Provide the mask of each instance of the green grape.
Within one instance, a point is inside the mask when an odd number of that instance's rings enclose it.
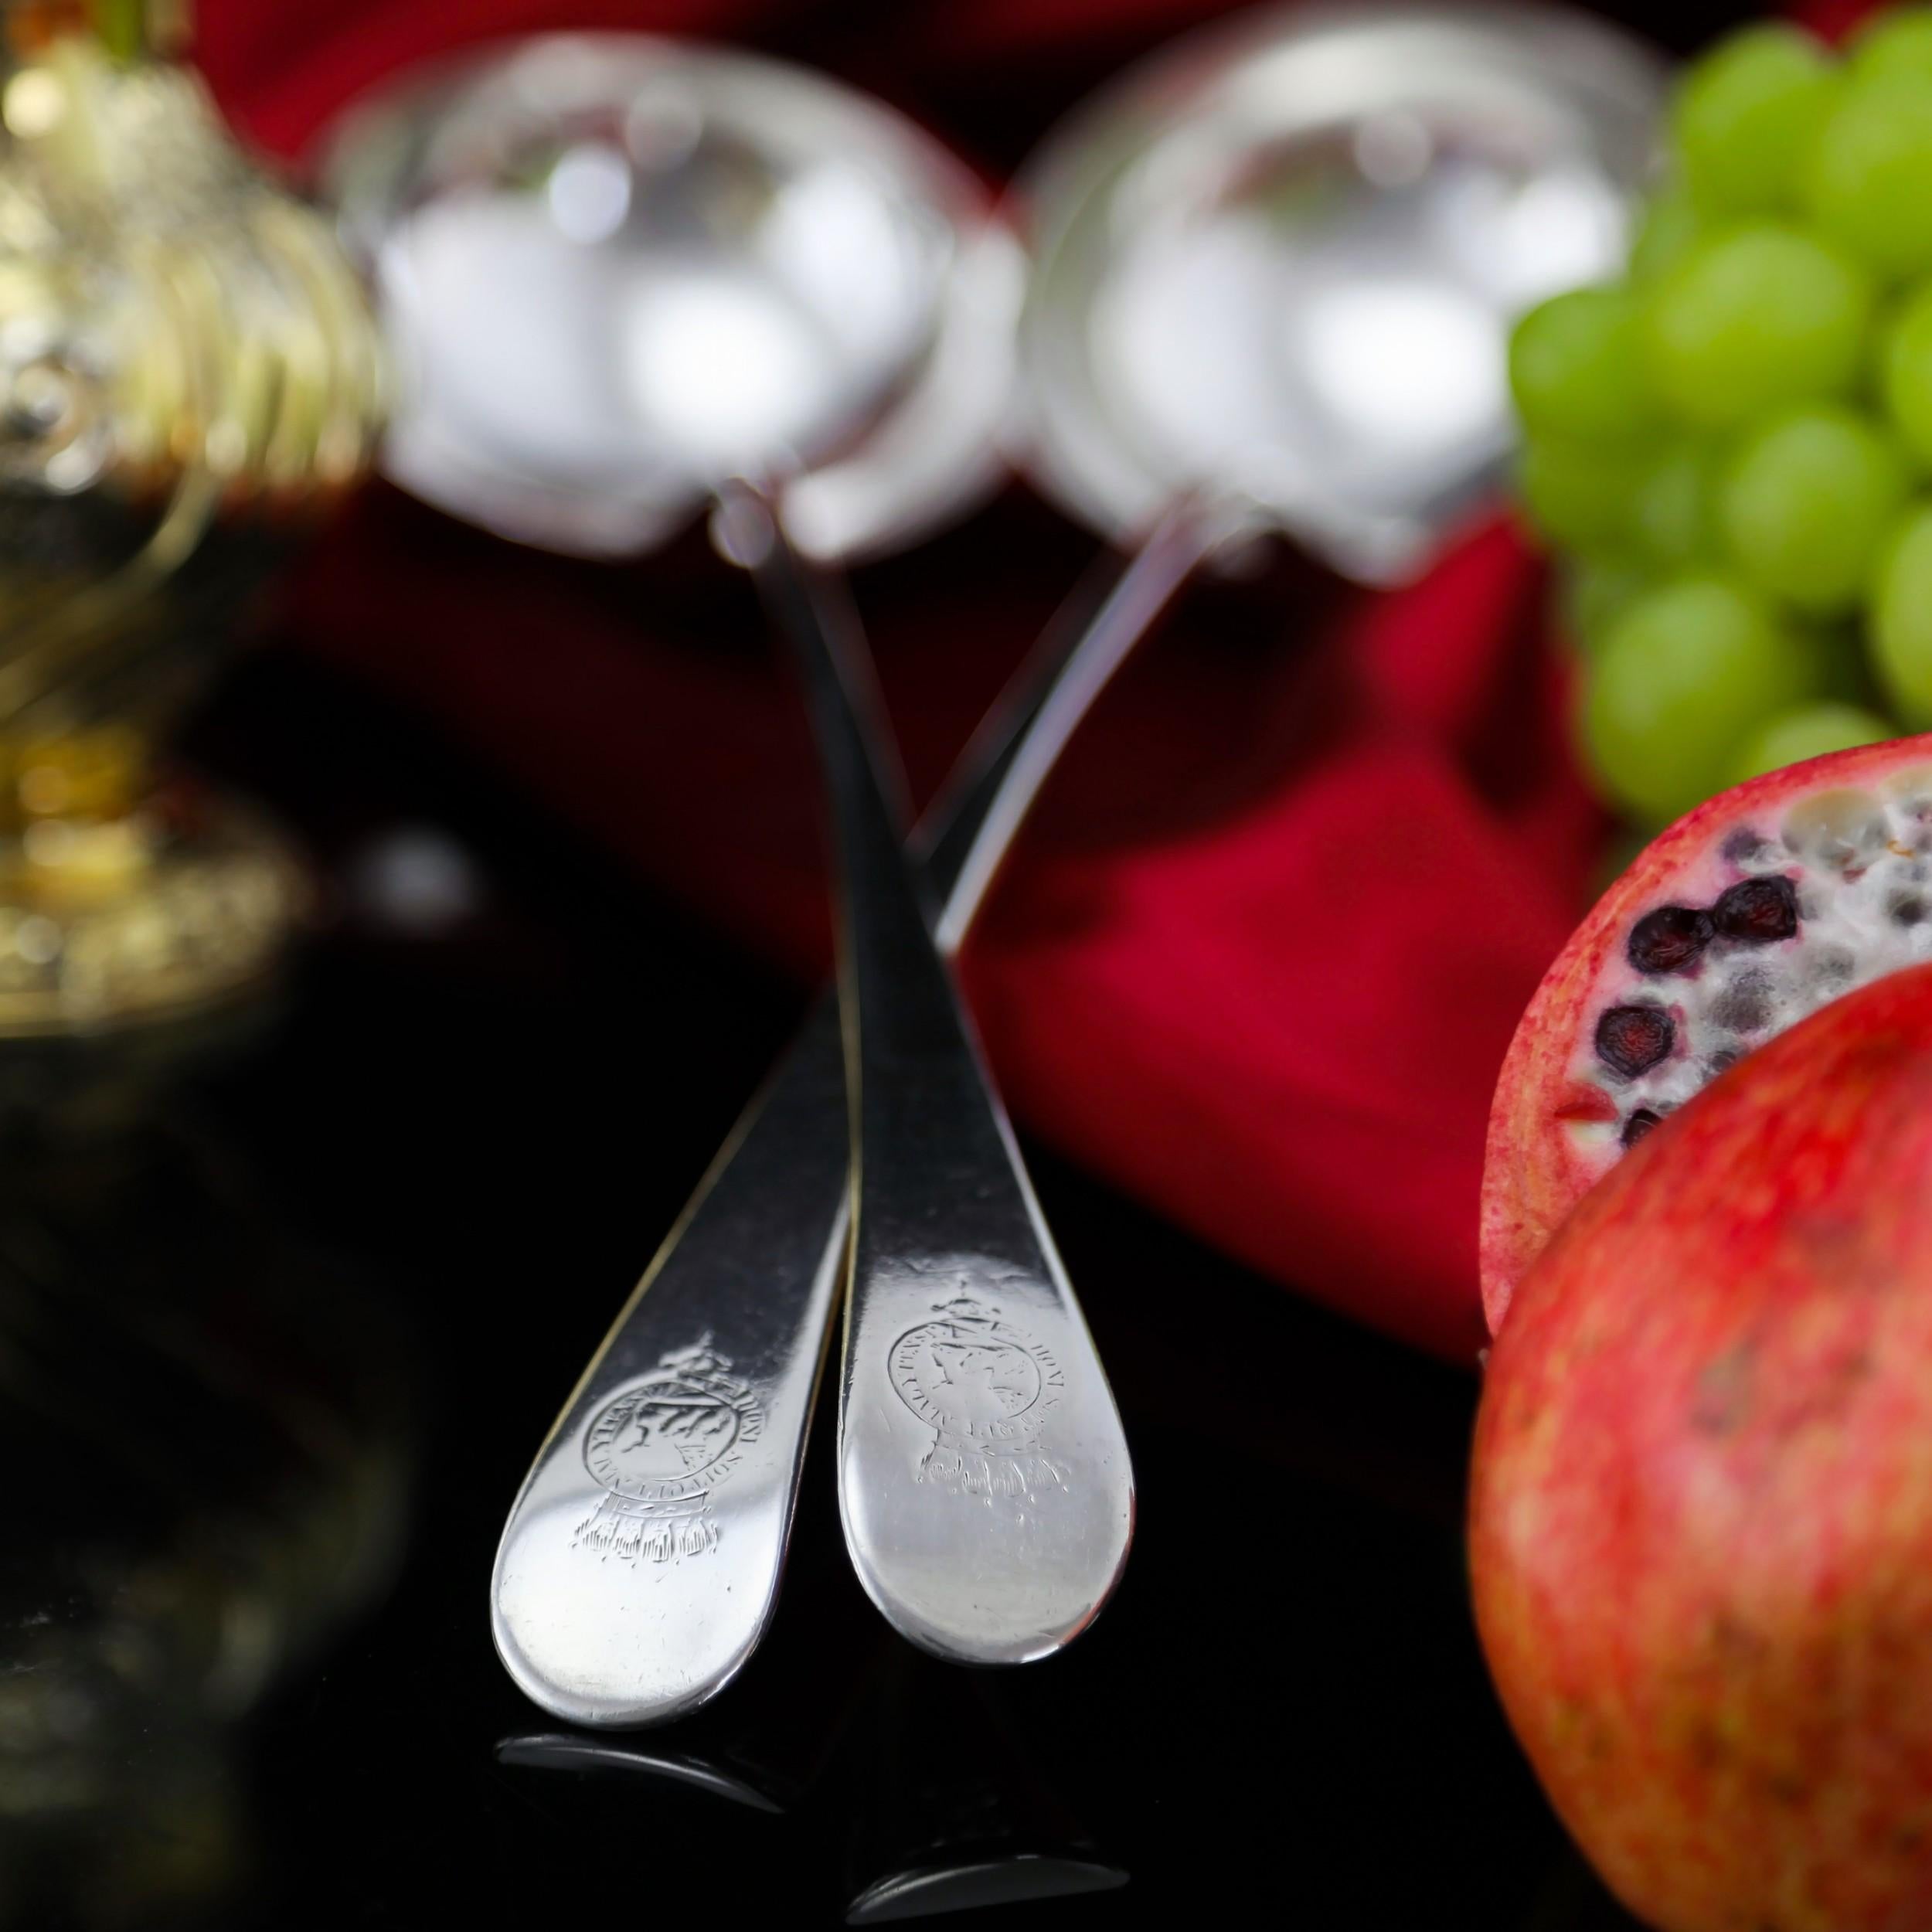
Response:
[[[1606,556],[1628,547],[1627,535],[1632,494],[1643,473],[1643,456],[1638,452],[1597,448],[1536,437],[1525,445],[1518,460],[1517,493],[1536,527],[1548,541],[1587,556]]]
[[[1874,668],[1893,709],[1914,730],[1932,726],[1932,505],[1920,505],[1897,528],[1885,551],[1876,583],[1870,619],[1869,647]]]
[[[1761,222],[1735,228],[1699,244],[1648,291],[1644,318],[1648,366],[1655,388],[1684,422],[1701,427],[1731,428],[1787,405],[1836,395],[1849,389],[1860,370],[1873,298],[1866,277],[1829,247],[1787,226]]]
[[[1613,799],[1646,820],[1659,822],[1675,818],[1723,787],[1742,740],[1770,718],[1817,695],[1824,679],[1823,664],[1812,641],[1778,622],[1759,599],[1729,579],[1694,574],[1672,580],[1635,602],[1613,626],[1590,669],[1581,719],[1585,749]]]
[[[1531,310],[1516,325],[1509,343],[1509,371],[1512,389],[1525,425],[1535,434],[1587,441],[1626,440],[1641,430],[1655,411],[1645,379],[1637,304],[1629,293],[1618,287],[1582,288],[1559,295]]]
[[[1855,80],[1886,73],[1903,72],[1932,76],[1932,9],[1901,9],[1883,14],[1852,38],[1848,49],[1848,64]]]
[[[1718,494],[1718,514],[1726,543],[1742,573],[1757,587],[1805,611],[1821,614],[1849,609],[1859,601],[1870,580],[1882,539],[1906,501],[1908,484],[1904,459],[1889,437],[1867,418],[1842,406],[1813,406],[1790,412],[1756,433],[1738,450],[1726,470]]]
[[[1891,418],[1911,452],[1923,462],[1932,464],[1932,285],[1913,294],[1892,321],[1883,342],[1879,375],[1884,399]]]
[[[1643,556],[1665,566],[1682,566],[1713,553],[1715,481],[1711,453],[1697,444],[1687,442],[1669,447],[1649,465],[1635,488],[1629,508],[1631,534],[1635,547]]]
[[[1651,282],[1682,260],[1703,235],[1704,224],[1686,192],[1671,189],[1654,199],[1646,209],[1631,249],[1628,270],[1632,283]]]
[[[1774,213],[1791,201],[1799,162],[1832,103],[1839,82],[1834,63],[1818,41],[1792,26],[1772,25],[1748,29],[1729,38],[1692,68],[1679,94],[1673,117],[1676,145],[1692,197],[1699,207],[1719,216]]]
[[[1883,275],[1903,278],[1932,267],[1932,73],[1883,72],[1848,88],[1825,120],[1808,155],[1802,183],[1804,205],[1824,236]]]
[[[1747,740],[1733,764],[1730,782],[1735,783],[1828,753],[1886,741],[1898,734],[1889,722],[1872,710],[1852,703],[1827,700],[1798,706],[1769,719]]]
[[[1563,637],[1585,658],[1594,656],[1619,617],[1650,586],[1654,579],[1641,567],[1624,563],[1578,560],[1563,573],[1559,620]]]

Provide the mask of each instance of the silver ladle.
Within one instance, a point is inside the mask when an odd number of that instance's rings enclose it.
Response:
[[[417,492],[510,536],[590,553],[642,549],[712,502],[719,546],[751,570],[801,657],[823,750],[840,853],[846,1046],[828,1006],[727,1147],[547,1438],[507,1523],[493,1579],[493,1630],[505,1665],[537,1702],[587,1724],[644,1724],[694,1708],[736,1674],[770,1619],[846,1234],[848,1147],[837,1125],[849,1089],[859,1161],[839,1444],[841,1506],[861,1581],[899,1629],[942,1655],[989,1663],[1045,1655],[1089,1623],[1117,1580],[1131,1526],[1131,1475],[1114,1406],[906,869],[862,645],[796,553],[839,556],[906,539],[964,502],[981,477],[1003,393],[1017,259],[966,177],[910,125],[829,83],[762,61],[660,41],[552,39],[388,95],[343,130],[329,173],[351,239],[361,239],[404,366],[390,470]],[[995,786],[1004,770],[995,737],[972,769]],[[985,815],[974,795],[957,818],[964,849]],[[1011,829],[1025,805],[1009,789],[998,821]]]

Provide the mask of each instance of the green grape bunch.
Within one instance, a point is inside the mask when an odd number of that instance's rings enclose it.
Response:
[[[1563,293],[1523,317],[1510,344],[1510,381],[1524,432],[1517,490],[1529,519],[1563,560],[1566,632],[1578,647],[1580,743],[1605,795],[1635,821],[1661,824],[1738,779],[1825,752],[1932,727],[1932,6],[1884,14],[1837,54],[1796,26],[1757,26],[1721,43],[1684,75],[1671,114],[1668,165],[1639,223],[1621,282]]]

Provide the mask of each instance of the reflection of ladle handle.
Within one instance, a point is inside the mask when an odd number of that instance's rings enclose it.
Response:
[[[775,529],[754,565],[766,602],[797,653],[820,747],[838,865],[841,983],[854,1172],[839,1438],[840,1495],[849,1548],[862,1581],[896,1628],[938,1654],[978,1662],[1016,1662],[1050,1653],[1086,1625],[1113,1589],[1131,1531],[1131,1474],[1111,1393],[934,934],[883,764],[883,719],[857,627],[808,581]]]

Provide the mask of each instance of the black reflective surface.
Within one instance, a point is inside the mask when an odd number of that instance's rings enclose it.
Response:
[[[332,879],[332,921],[278,1015],[115,1084],[59,1076],[62,1125],[40,1101],[0,1185],[0,1424],[9,1498],[0,1550],[0,1928],[549,1925],[576,1919],[798,1927],[953,1913],[955,1924],[1108,1926],[1246,1910],[1336,1932],[1455,1922],[1526,1931],[1620,1925],[1545,1809],[1485,1683],[1466,1606],[1458,1517],[1474,1383],[1297,1304],[1036,1149],[1039,1189],[1114,1381],[1141,1473],[1141,1532],[1117,1601],[1066,1656],[1014,1674],[952,1671],[893,1639],[845,1570],[821,1430],[775,1636],[735,1689],[697,1720],[632,1739],[573,1736],[520,1699],[491,1651],[485,1601],[495,1534],[529,1455],[615,1308],[798,1015],[802,998],[693,930],[417,725],[301,667],[264,661],[239,676],[201,730],[203,754],[242,774],[308,834]]]

